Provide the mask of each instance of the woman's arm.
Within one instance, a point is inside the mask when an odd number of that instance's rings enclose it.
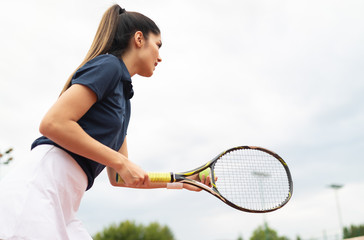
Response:
[[[126,183],[130,186],[137,187],[149,181],[148,175],[140,167],[129,161],[127,157],[120,153],[102,144],[87,134],[80,126],[77,122],[90,108],[97,100],[96,94],[86,86],[75,84],[70,87],[66,92],[64,92],[46,114],[41,123],[39,129],[42,134],[56,143],[68,150],[77,154],[93,160],[114,169],[121,175]]]
[[[116,171],[111,167],[107,167],[107,171],[110,183],[112,184],[110,185],[121,187],[133,187],[124,183],[116,182]],[[137,186],[137,188],[166,188],[166,183],[156,183],[146,182],[145,184]],[[127,140],[126,137],[119,151],[119,153],[123,155],[124,157],[128,158]],[[124,180],[124,178],[121,174],[120,177],[121,175]]]
[[[116,181],[116,172],[113,168],[109,167],[107,167],[107,171],[110,183],[114,186],[123,187],[131,187],[123,183],[117,182]],[[166,188],[168,184],[164,183],[158,183],[148,182],[148,183],[138,186],[137,188],[151,189],[152,188]],[[126,137],[119,151],[119,152],[127,158],[128,158],[127,142]],[[201,191],[201,189],[190,185],[188,184],[183,184],[183,188],[193,191]],[[201,180],[201,182],[207,185],[210,185],[210,178],[209,176]],[[198,178],[198,174],[191,177],[194,178],[192,179],[197,180]]]

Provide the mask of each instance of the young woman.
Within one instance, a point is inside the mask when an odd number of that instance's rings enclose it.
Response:
[[[5,177],[0,183],[0,239],[25,239],[30,240],[69,239],[82,240],[91,238],[76,216],[84,191],[91,188],[95,179],[106,166],[110,181],[113,186],[140,188],[149,188],[166,187],[166,184],[154,184],[150,182],[147,173],[128,158],[126,135],[130,117],[130,99],[134,95],[130,78],[136,74],[147,77],[151,77],[156,66],[162,61],[159,52],[162,42],[159,28],[152,20],[137,12],[128,12],[115,4],[107,10],[102,19],[91,47],[84,60],[68,80],[59,98],[46,114],[40,125],[40,131],[43,136],[34,141],[30,157]],[[116,183],[115,178],[117,172],[125,183]],[[198,190],[190,186],[182,186],[190,190]],[[204,179],[206,185],[210,178]]]

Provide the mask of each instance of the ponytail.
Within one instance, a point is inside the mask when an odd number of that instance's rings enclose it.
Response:
[[[71,81],[76,71],[86,63],[96,57],[103,54],[109,53],[114,55],[119,58],[121,58],[121,56],[129,46],[129,41],[137,31],[141,31],[147,40],[149,32],[156,34],[160,34],[160,31],[156,24],[149,18],[137,12],[127,12],[117,4],[115,4],[108,9],[104,14],[102,18],[91,46],[85,58],[82,62],[67,80],[61,93],[62,95],[71,85]]]

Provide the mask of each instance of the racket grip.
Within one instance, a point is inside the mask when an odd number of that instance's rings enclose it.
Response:
[[[148,172],[148,176],[149,176],[151,182],[160,182],[165,183],[172,182],[172,174],[168,172],[161,172],[163,173],[157,172]],[[119,174],[116,174],[116,181],[120,183],[124,183],[123,179],[121,178]]]
[[[172,182],[172,177],[171,173],[167,172],[160,173],[156,172],[148,172],[148,176],[149,176],[151,182],[161,182],[165,183]]]

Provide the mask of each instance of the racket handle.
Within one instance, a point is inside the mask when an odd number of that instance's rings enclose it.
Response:
[[[169,172],[148,172],[148,176],[149,176],[151,182],[158,182],[167,183],[172,182],[172,174]],[[119,174],[116,174],[116,180],[117,182],[124,183],[123,179],[121,178]]]
[[[160,182],[167,183],[172,182],[171,172],[148,172],[148,176],[149,176],[151,182]]]

